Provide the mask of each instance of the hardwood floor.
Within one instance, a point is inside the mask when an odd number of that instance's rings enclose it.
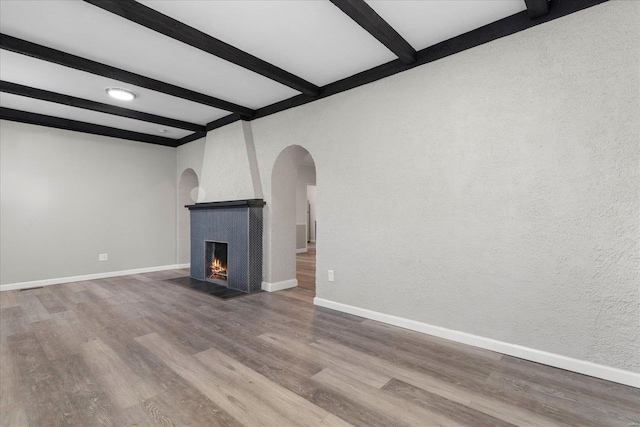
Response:
[[[298,281],[298,287],[315,292],[316,255],[315,243],[310,243],[306,252],[297,254],[296,257],[296,277]]]
[[[188,274],[185,269],[52,286],[19,292],[0,292],[0,425],[5,426],[258,426],[514,426],[640,426],[640,390],[568,372],[313,306],[313,291],[305,287],[272,293],[262,293],[223,300],[172,284],[167,280]]]

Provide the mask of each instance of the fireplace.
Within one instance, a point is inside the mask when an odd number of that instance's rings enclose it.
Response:
[[[262,289],[262,217],[264,201],[259,199],[202,203],[186,206],[190,211],[191,229],[191,278],[224,286],[231,289],[247,293],[258,292]]]
[[[205,280],[225,286],[227,286],[228,278],[228,244],[223,242],[205,241]]]

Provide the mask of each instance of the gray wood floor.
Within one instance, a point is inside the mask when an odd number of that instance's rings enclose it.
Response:
[[[25,291],[0,293],[1,426],[239,426],[336,426],[347,425],[372,426],[640,426],[639,390],[509,357],[313,306],[313,291],[302,288],[222,300],[174,285],[166,280],[188,274],[183,270],[57,285]]]
[[[296,278],[298,281],[298,288],[304,289],[315,293],[316,254],[315,243],[304,253],[300,253],[296,255]]]

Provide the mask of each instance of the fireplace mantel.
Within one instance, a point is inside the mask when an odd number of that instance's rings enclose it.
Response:
[[[245,200],[224,201],[216,202],[208,202],[198,203],[191,205],[186,205],[184,206],[190,210],[199,209],[208,209],[231,208],[256,207],[262,207],[267,203],[262,199],[247,199]]]
[[[261,199],[241,200],[200,203],[184,206],[190,210],[191,228],[191,278],[199,280],[207,280],[206,267],[206,246],[212,242],[228,245],[228,279],[226,284],[227,288],[249,293],[261,291],[262,275],[262,243],[263,209],[265,202]]]

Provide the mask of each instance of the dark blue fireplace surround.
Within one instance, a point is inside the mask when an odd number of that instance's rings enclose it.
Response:
[[[249,199],[232,201],[201,203],[186,206],[190,211],[191,233],[191,278],[205,281],[205,247],[207,241],[223,242],[228,244],[228,288],[249,293],[261,291],[262,277],[262,245],[263,223],[263,207],[266,203],[261,199]]]

